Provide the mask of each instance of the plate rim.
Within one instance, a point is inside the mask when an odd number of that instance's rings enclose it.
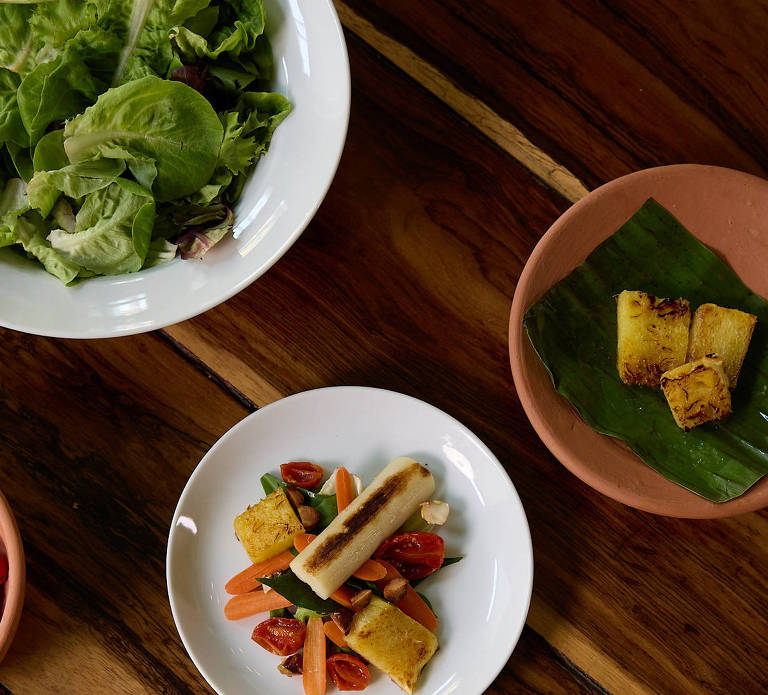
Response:
[[[175,543],[174,532],[182,506],[194,480],[206,462],[223,443],[264,411],[286,401],[310,398],[330,392],[379,393],[409,400],[447,419],[464,431],[489,459],[504,481],[511,499],[516,501],[520,516],[520,530],[523,541],[527,568],[525,576],[526,598],[523,603],[522,620],[516,630],[506,633],[510,636],[508,649],[501,650],[500,662],[485,679],[477,679],[477,683],[483,683],[476,695],[481,695],[491,685],[507,664],[519,640],[527,621],[532,599],[534,568],[533,548],[530,527],[524,505],[510,477],[497,457],[483,441],[467,426],[453,416],[434,405],[417,397],[388,389],[366,386],[340,385],[304,390],[278,399],[249,414],[236,423],[216,440],[196,465],[185,484],[173,513],[168,534],[165,563],[166,567],[166,589],[175,627],[189,658],[209,685],[220,695],[229,695],[218,688],[211,680],[207,672],[190,649],[178,619],[177,610],[171,588],[172,550]]]
[[[726,167],[688,163],[652,167],[635,171],[602,184],[574,203],[556,219],[536,244],[526,262],[516,286],[510,311],[508,331],[508,349],[513,381],[527,418],[541,440],[550,452],[563,466],[584,483],[604,495],[629,507],[662,516],[690,519],[714,519],[725,518],[762,509],[767,504],[753,500],[755,491],[760,488],[768,488],[768,476],[764,477],[742,495],[727,502],[715,503],[705,499],[665,478],[657,471],[652,472],[668,483],[677,487],[696,501],[696,511],[681,513],[627,488],[619,488],[591,470],[590,466],[579,464],[548,420],[540,415],[535,406],[536,398],[520,356],[521,350],[528,339],[523,327],[523,317],[529,306],[523,306],[523,296],[535,267],[546,254],[559,230],[570,223],[571,218],[576,217],[582,208],[594,204],[595,198],[611,195],[625,187],[628,181],[652,176],[660,172],[675,174],[720,172],[724,175],[758,181],[763,186],[768,186],[768,180],[758,176]],[[648,465],[620,439],[610,437],[644,464]],[[576,421],[586,424],[576,411],[571,415]],[[550,380],[549,386],[554,389]]]

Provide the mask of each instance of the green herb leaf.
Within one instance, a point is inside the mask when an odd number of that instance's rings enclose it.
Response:
[[[665,208],[650,199],[614,234],[590,254],[586,261],[553,287],[528,310],[523,322],[532,344],[551,376],[556,390],[570,400],[587,423],[600,432],[623,440],[650,466],[669,479],[714,502],[722,502],[738,497],[768,472],[768,330],[768,303],[750,290],[728,266],[684,228]],[[733,399],[734,414],[717,427],[705,425],[686,433],[676,426],[661,390],[627,386],[621,382],[616,368],[617,326],[615,296],[624,289],[647,291],[661,297],[687,297],[693,309],[706,301],[756,314],[757,324]]]
[[[274,589],[282,596],[298,608],[302,608],[323,615],[327,615],[341,608],[336,602],[319,598],[309,586],[297,578],[290,569],[271,576],[259,579],[262,583]]]
[[[437,615],[430,601],[427,597],[427,596],[422,593],[418,592],[416,592],[422,599],[435,616],[437,619]]]
[[[308,504],[318,511],[320,518],[319,524],[321,528],[326,528],[337,515],[336,495],[321,495],[310,490],[298,487],[304,493]],[[286,483],[272,474],[268,473],[261,476],[261,483],[264,490],[265,494],[269,495],[279,487],[287,487]]]
[[[463,559],[463,556],[458,556],[454,557],[446,557],[440,567],[427,577],[420,579],[412,580],[410,584],[414,587],[435,574],[442,569],[453,564],[457,563]]]
[[[329,495],[312,494],[308,499],[309,504],[318,511],[320,517],[319,524],[321,528],[327,527],[338,514],[336,495]]]
[[[260,480],[266,496],[270,494],[280,487],[287,487],[285,483],[272,474],[268,473],[262,476]]]

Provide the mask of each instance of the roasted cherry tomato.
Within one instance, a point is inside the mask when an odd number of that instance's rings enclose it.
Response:
[[[281,477],[285,483],[305,488],[313,488],[318,486],[323,476],[323,467],[309,462],[291,462],[280,465]]]
[[[368,685],[370,681],[370,673],[367,667],[362,660],[355,656],[345,653],[337,653],[327,658],[326,662],[327,672],[330,677],[340,691],[355,691],[364,690]]]
[[[4,555],[0,554],[0,585],[4,584],[8,577],[9,567],[7,557]]]
[[[401,573],[404,578],[410,581],[427,577],[441,567],[445,557],[444,541],[441,537],[435,534],[424,532],[404,532],[396,534],[384,541],[374,554],[373,558],[387,560]]]
[[[252,635],[252,640],[270,652],[282,656],[288,656],[297,652],[303,645],[307,628],[304,623],[298,619],[277,617],[268,619],[258,624],[254,629]]]

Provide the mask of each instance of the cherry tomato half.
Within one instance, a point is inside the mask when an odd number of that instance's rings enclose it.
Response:
[[[9,567],[7,557],[4,555],[0,554],[0,586],[5,583],[8,577]]]
[[[303,645],[307,628],[304,623],[298,619],[277,617],[268,619],[258,624],[254,629],[252,635],[252,640],[270,652],[282,656],[288,656],[297,652]]]
[[[307,462],[289,462],[291,463],[281,464],[280,468],[283,481],[288,484],[306,488],[314,488],[319,484],[323,476],[323,469],[321,466]]]
[[[374,559],[384,559],[394,565],[404,578],[410,581],[427,577],[441,567],[445,557],[445,550],[443,538],[435,534],[424,532],[404,532],[396,534],[385,540],[373,555]]]
[[[337,653],[327,658],[326,662],[327,672],[330,677],[340,691],[355,691],[364,690],[368,685],[370,681],[370,673],[366,665],[358,657],[345,653]]]

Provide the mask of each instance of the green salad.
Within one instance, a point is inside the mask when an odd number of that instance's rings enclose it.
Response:
[[[65,283],[92,276],[129,273],[176,258],[199,258],[233,228],[232,206],[241,195],[246,176],[268,147],[274,130],[292,108],[283,95],[262,91],[272,72],[272,53],[265,32],[265,12],[261,0],[16,0],[10,3],[0,0],[0,246],[15,246]]]

